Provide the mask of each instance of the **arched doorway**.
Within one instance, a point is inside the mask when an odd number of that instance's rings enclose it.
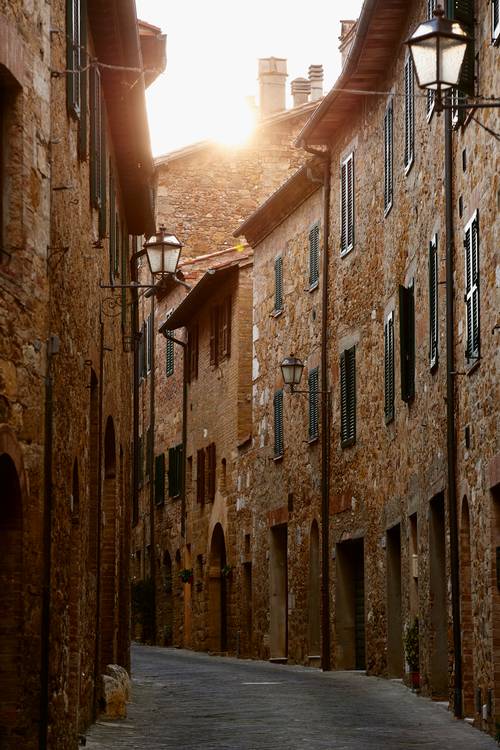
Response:
[[[209,650],[216,652],[222,652],[227,650],[227,581],[221,570],[226,566],[226,552],[224,534],[221,524],[217,523],[214,529],[211,542],[209,564],[209,616],[208,620],[209,630]]]
[[[463,709],[466,716],[470,717],[474,716],[474,670],[473,621],[471,587],[471,549],[470,526],[470,515],[467,497],[463,497],[460,533],[460,580],[461,590],[460,594],[461,606],[462,669],[463,681]]]
[[[311,527],[310,540],[309,567],[308,604],[308,649],[309,659],[315,659],[320,657],[320,563],[319,540],[319,530],[317,521],[314,520]]]
[[[108,417],[106,425],[104,445],[104,478],[102,498],[101,539],[101,559],[100,563],[101,589],[101,670],[108,664],[116,662],[117,646],[117,594],[116,511],[117,480],[116,475],[116,449],[114,423],[112,418]]]
[[[164,598],[163,629],[163,645],[170,646],[173,644],[173,591],[172,568],[172,561],[169,552],[165,551],[163,558],[162,574]]]
[[[70,649],[69,672],[69,704],[71,716],[71,721],[75,734],[79,731],[80,684],[81,662],[80,621],[81,583],[80,520],[80,495],[78,461],[75,457],[72,474],[70,549],[71,553],[70,566],[69,615],[69,633]]]
[[[22,612],[22,496],[19,478],[14,462],[8,454],[2,453],[0,457],[0,486],[2,490],[2,498],[0,502],[0,548],[2,552],[2,560],[0,568],[0,643],[0,745],[10,747],[9,738],[13,738],[13,747],[15,743],[14,737],[20,725],[22,692],[21,681],[23,619]]]

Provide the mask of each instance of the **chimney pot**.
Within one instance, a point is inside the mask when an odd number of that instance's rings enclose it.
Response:
[[[286,108],[286,91],[287,63],[286,59],[271,57],[269,58],[262,58],[258,60],[260,103],[260,108],[261,116],[264,117],[283,110]]]
[[[308,102],[311,91],[311,82],[304,78],[299,77],[295,79],[291,82],[291,91],[293,99],[293,106],[295,107],[300,106]]]
[[[323,77],[324,79],[323,66],[321,65],[309,65],[309,79],[311,87],[311,101],[317,101],[323,97]]]

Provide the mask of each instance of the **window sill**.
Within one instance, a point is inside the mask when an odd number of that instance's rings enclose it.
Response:
[[[351,438],[347,440],[342,442],[341,443],[341,448],[343,449],[348,448],[356,444],[356,438]]]
[[[308,291],[311,292],[312,292],[318,289],[319,287],[319,279],[310,285]]]
[[[310,437],[307,441],[308,445],[311,446],[317,444],[319,441],[319,434],[312,437]]]

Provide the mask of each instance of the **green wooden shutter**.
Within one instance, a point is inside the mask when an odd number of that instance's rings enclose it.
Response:
[[[153,316],[151,312],[147,319],[147,371],[150,372],[154,365],[153,360]]]
[[[197,502],[204,503],[205,499],[206,472],[205,461],[205,451],[202,447],[202,449],[197,450]]]
[[[91,202],[94,207],[100,209],[102,202],[102,144],[101,140],[103,115],[102,112],[102,99],[100,74],[97,67],[92,67],[90,78],[90,168]]]
[[[468,360],[480,358],[480,330],[479,307],[479,233],[478,212],[476,211],[466,227],[464,235],[465,263],[465,272],[466,332],[466,356]]]
[[[155,457],[155,500],[156,504],[160,504],[164,502],[165,498],[165,455],[163,453]]]
[[[347,447],[355,443],[356,439],[356,379],[355,356],[355,346],[342,352],[340,360],[341,409],[341,443],[342,447]]]
[[[219,306],[213,306],[210,310],[210,365],[217,365],[218,359],[218,326]]]
[[[463,27],[471,38],[471,41],[468,45],[461,73],[458,89],[463,94],[474,96],[475,68],[474,22],[474,0],[448,0],[448,16],[459,22]]]
[[[353,247],[354,241],[354,163],[353,152],[343,162],[341,168],[341,253],[347,252]]]
[[[176,447],[171,447],[173,448],[169,448],[168,455],[168,492],[170,497],[175,497],[177,493],[176,468],[177,462],[176,451]]]
[[[391,100],[386,109],[384,117],[384,206],[384,210],[386,214],[392,205],[393,197],[393,105]]]
[[[386,424],[393,420],[395,415],[394,404],[395,384],[394,361],[394,326],[393,313],[391,312],[386,320],[384,328],[384,370],[385,392],[385,398],[384,411]]]
[[[491,0],[491,27],[492,31],[491,36],[493,42],[497,42],[500,37],[500,0]]]
[[[88,72],[86,69],[89,57],[87,53],[87,19],[86,0],[80,0],[80,28],[81,38],[80,43],[81,47],[80,52],[80,63],[82,69],[80,73],[80,88],[81,110],[79,128],[78,150],[79,158],[83,160],[87,158],[87,135],[88,81]]]
[[[413,162],[414,156],[415,120],[414,80],[413,60],[408,56],[405,63],[404,70],[404,91],[405,95],[404,126],[404,166],[407,171]]]
[[[275,260],[275,303],[274,308],[276,312],[282,311],[283,307],[283,260],[282,256],[278,256]]]
[[[166,341],[166,373],[167,377],[173,376],[174,372],[175,360],[174,343],[172,339],[167,336]]]
[[[399,286],[399,293],[400,337],[400,359],[401,381],[401,397],[403,401],[408,402],[415,396],[415,323],[414,300],[414,289],[413,284],[409,287]]]
[[[144,480],[144,454],[143,437],[139,435],[138,442],[138,450],[137,454],[138,462],[138,468],[137,472],[138,480],[139,485],[142,485]]]
[[[68,110],[73,116],[80,117],[81,111],[81,43],[82,39],[81,34],[81,9],[80,0],[66,0],[66,62],[67,68],[70,72],[66,74],[67,98],[67,106]]]
[[[215,498],[216,486],[216,447],[215,443],[211,443],[207,448],[208,465],[207,498],[209,502],[213,502]]]
[[[274,398],[274,453],[275,457],[282,457],[284,450],[283,419],[283,390],[275,391]]]
[[[308,434],[309,440],[314,440],[318,437],[319,433],[318,396],[319,384],[319,372],[318,368],[315,368],[310,371],[308,378],[309,404],[309,425]]]
[[[128,271],[129,249],[129,236],[123,229],[122,233],[121,252],[121,283],[125,285],[128,281]],[[125,287],[121,291],[121,323],[123,332],[125,332],[127,325],[127,291]]]
[[[108,159],[106,141],[106,119],[102,96],[101,99],[101,116],[100,137],[101,145],[100,168],[100,200],[98,228],[99,234],[99,238],[102,239],[106,236],[107,230],[107,171]]]
[[[429,359],[431,369],[435,368],[438,362],[438,264],[437,241],[437,235],[435,235],[429,245]]]
[[[320,229],[319,224],[315,224],[309,232],[309,286],[313,287],[319,282],[319,241]]]

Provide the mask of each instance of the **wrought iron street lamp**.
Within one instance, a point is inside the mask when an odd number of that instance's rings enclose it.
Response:
[[[295,357],[291,354],[282,361],[280,365],[284,384],[290,386],[292,393],[295,386],[300,384],[304,367],[304,363],[300,359]]]
[[[166,231],[165,227],[162,224],[155,236],[148,238],[144,244],[144,249],[147,255],[149,266],[153,277],[161,277],[175,274],[182,247],[182,244],[174,234]]]

